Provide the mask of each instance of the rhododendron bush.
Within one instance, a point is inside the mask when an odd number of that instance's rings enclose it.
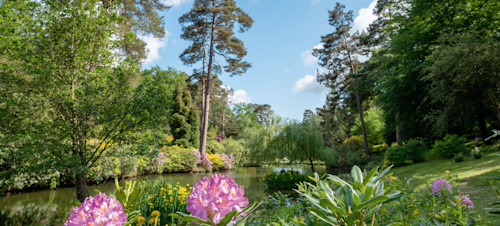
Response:
[[[190,216],[183,213],[171,214],[170,215],[180,220],[187,222],[196,221],[200,223],[212,225],[224,225],[239,220],[244,220],[247,213],[257,207],[256,203],[248,206],[249,202],[245,196],[245,191],[242,187],[235,183],[234,179],[233,179],[228,176],[222,176],[218,173],[211,175],[210,179],[205,177],[193,187],[192,193],[188,196],[188,204],[186,208],[191,214]],[[237,219],[240,215],[243,219]]]
[[[75,206],[70,214],[69,220],[64,223],[65,226],[96,225],[94,226],[103,225],[114,226],[123,225],[126,221],[128,216],[123,210],[123,206],[118,200],[113,197],[108,197],[106,194],[100,193],[92,197],[87,197],[83,203],[77,209]]]

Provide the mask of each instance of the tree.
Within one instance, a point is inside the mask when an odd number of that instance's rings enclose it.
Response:
[[[363,135],[365,154],[370,155],[363,117],[363,111],[361,106],[357,82],[355,76],[347,77],[348,74],[356,74],[359,66],[359,62],[355,56],[361,52],[358,46],[359,36],[350,34],[351,24],[353,22],[352,11],[345,12],[345,6],[338,2],[333,10],[329,10],[329,24],[335,28],[334,32],[321,37],[323,48],[318,48],[313,50],[313,55],[319,58],[318,64],[328,70],[325,72],[318,71],[317,80],[331,88],[331,94],[330,98],[335,102],[339,103],[345,93],[347,86],[352,84],[356,99],[356,103],[361,125]]]
[[[309,160],[312,172],[314,172],[314,161],[322,158],[324,148],[320,126],[320,119],[317,115],[313,115],[312,117],[302,122],[291,122],[285,125],[278,135],[274,137],[273,144],[274,147],[282,152],[282,157],[287,157],[291,160]]]
[[[426,68],[428,73],[424,79],[430,83],[429,94],[433,102],[437,103],[441,107],[432,119],[434,128],[438,134],[443,134],[454,130],[461,131],[472,130],[471,126],[476,124],[479,128],[482,139],[488,138],[487,120],[488,116],[493,116],[491,121],[495,121],[500,122],[500,57],[500,46],[494,38],[475,33],[455,35],[444,35],[439,39],[442,43],[441,47],[435,51],[432,57],[433,64]]]
[[[180,83],[177,83],[176,90],[174,94],[175,98],[175,102],[173,106],[173,114],[171,122],[170,120],[170,125],[174,139],[174,143],[178,145],[182,145],[186,147],[198,146],[199,132],[199,120],[198,111],[192,103],[191,95],[189,91],[186,86],[182,87]]]
[[[234,36],[234,27],[235,23],[239,23],[239,31],[243,32],[249,29],[253,22],[252,20],[244,11],[237,7],[234,0],[195,0],[193,7],[190,11],[179,18],[179,22],[183,25],[183,33],[181,37],[186,40],[191,41],[192,45],[187,48],[180,56],[181,60],[187,65],[191,65],[201,61],[203,65],[202,78],[204,84],[201,122],[200,139],[200,152],[205,153],[210,107],[210,99],[212,78],[212,74],[218,65],[214,65],[216,55],[223,57],[227,64],[223,67],[225,72],[231,73],[231,76],[244,73],[251,65],[241,59],[247,54],[243,42]],[[208,65],[205,73],[205,63]]]
[[[23,128],[30,128],[25,132],[10,130],[2,131],[9,140],[9,148],[30,154],[42,160],[38,165],[47,164],[51,161],[68,168],[75,176],[77,198],[83,202],[89,193],[86,181],[88,169],[99,159],[110,144],[126,131],[135,128],[156,112],[148,105],[137,100],[144,96],[134,94],[134,89],[131,85],[132,81],[138,74],[136,65],[130,60],[124,60],[113,51],[123,45],[123,40],[116,37],[116,25],[123,20],[115,11],[107,9],[96,0],[86,1],[62,1],[57,4],[51,1],[32,2],[33,20],[20,20],[19,28],[22,32],[14,32],[9,46],[1,49],[3,58],[10,62],[0,67],[1,83],[8,93],[14,92],[23,97],[14,99],[19,102],[19,109],[6,108],[12,116],[4,125],[20,120]],[[23,86],[5,85],[3,78],[11,76],[10,72],[15,72],[16,83]],[[96,138],[101,141],[96,148],[86,143],[88,138]],[[111,2],[110,9],[118,7]],[[16,114],[26,111],[34,114]]]
[[[146,58],[146,43],[138,37],[141,35],[152,34],[153,37],[160,38],[165,36],[163,17],[159,16],[159,12],[170,8],[170,6],[165,5],[162,0],[143,0],[139,1],[123,0],[101,0],[103,7],[108,8],[112,7],[116,8],[120,15],[123,19],[118,24],[117,33],[124,38],[127,34],[129,37],[126,41],[122,43],[121,47],[124,51],[126,55],[130,56],[135,62]]]

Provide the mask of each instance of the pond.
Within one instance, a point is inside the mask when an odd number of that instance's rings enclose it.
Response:
[[[25,192],[13,194],[7,194],[7,196],[0,198],[0,210],[6,208],[11,208],[12,210],[29,208],[32,206],[47,206],[54,211],[69,213],[73,206],[80,205],[76,198],[75,188],[70,187],[68,188],[59,188],[52,190],[46,190],[30,192]],[[250,202],[262,200],[267,195],[266,191],[266,187],[264,183],[259,181],[267,172],[276,172],[294,170],[304,173],[312,173],[309,166],[305,166],[281,167],[269,167],[265,168],[259,167],[254,167],[238,168],[228,171],[219,172],[223,175],[227,175],[234,179],[237,184],[244,186],[246,195]],[[188,184],[193,185],[205,177],[209,176],[212,173],[174,173],[170,174],[154,175],[143,176],[135,178],[130,178],[120,181],[121,187],[128,181],[164,182],[169,182],[173,184],[178,182],[182,185]],[[96,189],[107,194],[113,193],[116,188],[114,181],[89,186],[91,195],[96,194]],[[326,172],[325,167],[314,167],[319,172]],[[337,172],[328,172],[332,174]]]

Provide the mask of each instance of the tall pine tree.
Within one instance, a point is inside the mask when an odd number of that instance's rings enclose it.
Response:
[[[184,64],[191,65],[202,61],[202,79],[204,87],[203,94],[200,136],[200,152],[205,153],[210,109],[210,98],[212,78],[212,74],[218,67],[215,62],[216,56],[221,56],[226,63],[223,67],[225,72],[231,73],[231,76],[244,73],[251,65],[241,59],[247,54],[242,41],[234,36],[234,27],[236,23],[239,24],[239,32],[243,32],[249,29],[252,25],[253,21],[244,11],[237,7],[234,0],[195,0],[193,7],[191,10],[179,18],[179,22],[183,25],[183,33],[181,37],[186,40],[193,42],[180,56]],[[205,65],[207,65],[207,69],[205,71]]]
[[[359,36],[355,35],[351,35],[350,31],[352,27],[353,18],[352,14],[352,10],[345,12],[345,6],[338,2],[333,10],[329,11],[329,24],[334,28],[334,32],[321,37],[322,39],[323,48],[314,48],[313,55],[319,58],[319,65],[328,70],[324,72],[318,71],[318,81],[328,86],[332,90],[328,97],[338,104],[341,104],[343,97],[348,86],[352,85],[355,93],[357,109],[359,114],[362,130],[365,152],[368,156],[370,154],[367,140],[365,127],[356,78],[347,75],[351,75],[356,74],[360,64],[355,55],[360,54],[360,49],[358,46],[359,40]]]

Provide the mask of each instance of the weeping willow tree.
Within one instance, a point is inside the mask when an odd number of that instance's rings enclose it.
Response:
[[[315,172],[314,167],[314,160],[318,160],[321,159],[324,147],[320,127],[320,119],[318,115],[314,115],[301,122],[292,122],[286,125],[283,129],[275,138],[273,144],[275,147],[280,149],[283,157],[287,157],[292,161],[296,160],[303,161],[309,161],[312,172]]]

